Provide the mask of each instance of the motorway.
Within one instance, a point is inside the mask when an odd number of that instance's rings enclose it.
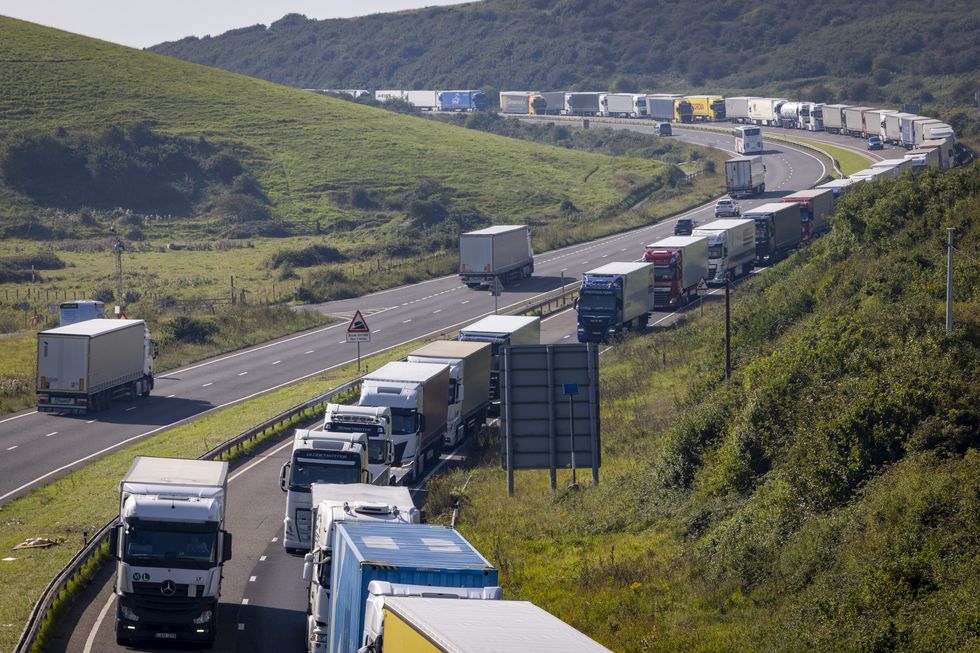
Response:
[[[0,422],[0,453],[13,441],[24,445],[0,455],[0,475],[18,471],[20,465],[31,469],[13,481],[3,478],[4,499],[24,491],[43,473],[62,474],[77,459],[166,428],[176,419],[225,405],[352,360],[354,352],[344,341],[344,321],[336,325],[317,329],[165,374],[149,400],[130,406],[120,406],[92,420],[26,412]],[[230,476],[227,527],[235,536],[235,556],[225,567],[216,651],[302,651],[304,645],[306,593],[301,577],[302,558],[285,555],[280,541],[285,500],[278,488],[278,470],[287,457],[290,441],[269,444],[266,449],[237,462]],[[492,312],[494,303],[488,293],[468,290],[454,277],[446,277],[358,298],[319,305],[316,310],[346,318],[359,308],[373,329],[371,344],[362,347],[362,354],[379,351],[423,336],[451,330]],[[508,289],[500,299],[500,308],[530,299],[560,286],[562,273],[566,280],[579,279],[584,271],[611,261],[638,259],[644,245],[672,234],[674,218],[662,223],[536,256],[534,277]],[[65,622],[70,630],[53,643],[53,650],[84,651],[119,650],[114,641],[114,602],[111,565],[107,565]],[[746,209],[793,190],[809,187],[827,174],[824,165],[813,155],[780,143],[767,146],[767,197],[741,201]],[[543,321],[542,342],[564,342],[574,336],[574,313],[565,311]],[[727,150],[731,147],[731,136],[684,129],[677,138]],[[713,218],[710,205],[684,213],[702,223]],[[653,313],[650,328],[676,320],[678,313]],[[458,459],[463,449],[447,454],[430,474]],[[414,493],[418,505],[424,505],[424,488]],[[22,449],[18,463],[12,454]]]
[[[134,403],[117,403],[109,410],[90,416],[72,416],[26,411],[0,419],[0,505],[123,445],[161,432],[191,418],[242,401],[356,360],[355,347],[345,341],[346,320],[359,308],[372,328],[372,342],[362,345],[362,355],[378,352],[426,336],[436,335],[464,325],[493,312],[494,300],[488,293],[469,290],[453,275],[360,297],[317,305],[314,309],[341,318],[336,324],[285,337],[253,348],[217,357],[158,376],[152,396]],[[499,299],[499,309],[524,303],[559,287],[562,279],[580,279],[583,272],[609,261],[638,259],[644,245],[671,234],[676,217],[658,224],[535,256],[535,276],[507,289]],[[780,143],[767,146],[767,197],[742,202],[743,208],[757,205],[790,190],[807,188],[826,174],[824,166],[813,154]],[[679,129],[679,139],[729,151],[732,141],[730,135]],[[703,207],[684,214],[703,222],[711,218],[711,208]],[[215,433],[215,444],[235,433]],[[636,129],[647,130],[652,127],[643,124]]]

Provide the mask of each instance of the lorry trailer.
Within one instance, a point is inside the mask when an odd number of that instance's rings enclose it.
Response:
[[[782,198],[781,202],[794,202],[800,204],[800,219],[803,240],[809,241],[830,230],[829,216],[834,211],[834,193],[832,189],[812,189],[796,192]]]
[[[780,98],[753,98],[748,101],[748,112],[750,121],[757,125],[770,126],[779,126],[779,110],[782,104],[788,100]]]
[[[744,123],[749,122],[748,104],[750,100],[759,99],[757,96],[740,96],[736,97],[725,97],[725,110],[727,118],[735,123]]]
[[[647,245],[644,252],[644,260],[653,263],[655,280],[654,299],[654,308],[674,308],[685,305],[695,296],[697,287],[700,281],[708,278],[708,241],[707,237],[685,236],[673,236]]]
[[[783,258],[801,243],[802,233],[799,204],[791,201],[765,204],[746,211],[744,217],[755,221],[756,260],[760,263],[767,262],[771,264]]]
[[[153,366],[154,346],[144,320],[95,318],[44,331],[37,333],[36,391],[38,412],[87,413],[107,409],[114,399],[121,397],[134,399],[138,396],[148,396],[154,386]]]
[[[736,277],[747,274],[752,270],[755,259],[755,221],[748,219],[724,219],[717,220],[695,229],[692,236],[708,238],[708,283],[723,284]]]
[[[608,93],[600,95],[600,115],[614,117],[637,118],[646,117],[647,113],[646,102],[646,96],[638,94],[624,93]]]
[[[694,121],[722,121],[726,119],[726,111],[725,100],[722,96],[700,95],[684,97],[690,103],[692,110],[692,116]]]
[[[600,109],[600,93],[596,92],[569,92],[565,94],[565,109],[564,114],[574,116],[594,116],[599,115]]]
[[[105,318],[105,307],[103,302],[94,300],[79,300],[70,302],[63,302],[59,307],[60,326],[64,326],[91,319]]]
[[[459,275],[462,282],[469,288],[492,287],[496,283],[503,283],[530,277],[534,270],[533,251],[530,232],[526,225],[499,225],[461,234],[459,248]]]
[[[120,484],[119,524],[114,527],[109,537],[109,554],[116,561],[116,637],[118,645],[129,645],[136,641],[181,642],[210,646],[215,641],[223,564],[232,558],[232,536],[224,530],[228,462],[137,456]]]
[[[532,316],[508,316],[494,315],[482,319],[460,330],[458,340],[468,342],[487,342],[491,344],[490,406],[488,414],[491,418],[499,415],[499,406],[500,392],[499,383],[500,361],[503,348],[511,345],[540,344],[540,317]]]
[[[405,92],[404,99],[413,105],[417,110],[424,111],[435,111],[439,109],[440,105],[438,96],[439,92],[435,90],[409,90]]]
[[[766,169],[761,156],[741,156],[725,161],[726,188],[729,195],[733,198],[748,197],[765,192],[765,175]]]
[[[427,593],[448,596],[456,589],[471,589],[476,594],[491,598],[499,595],[498,571],[467,541],[457,531],[444,526],[421,524],[393,524],[358,522],[340,522],[335,525],[333,543],[329,621],[329,653],[353,653],[365,644],[363,637],[370,585],[374,582],[375,596],[381,588],[415,586],[417,594]]]
[[[393,467],[390,474],[398,482],[413,482],[420,479],[428,462],[436,459],[443,445],[447,426],[447,400],[449,388],[449,366],[440,364],[391,362],[362,377],[359,406],[389,407],[392,419]]]
[[[438,107],[440,111],[456,112],[482,112],[487,110],[488,102],[487,96],[483,91],[470,89],[468,90],[458,90],[438,91],[437,95],[438,103]]]
[[[540,95],[544,101],[545,105],[543,113],[547,115],[559,115],[564,111],[565,105],[565,91],[552,91],[550,92],[541,92]]]
[[[539,94],[533,92],[521,91],[509,91],[499,93],[500,106],[501,112],[507,114],[541,114],[545,113],[546,105],[545,99]]]
[[[646,327],[650,312],[654,307],[654,264],[645,262],[613,262],[585,273],[576,305],[577,311],[577,335],[579,342],[606,342],[621,335],[626,330]]]
[[[449,366],[449,382],[447,428],[444,444],[453,448],[469,435],[476,435],[484,428],[490,399],[491,344],[486,342],[470,342],[441,340],[432,342],[410,353],[407,358],[407,362],[444,364]]]
[[[831,133],[841,134],[845,133],[845,127],[844,110],[851,108],[851,105],[839,104],[825,104],[823,107],[823,112],[824,130]]]

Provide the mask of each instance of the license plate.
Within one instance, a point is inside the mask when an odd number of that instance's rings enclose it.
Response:
[[[153,635],[157,638],[166,639],[177,639],[177,633],[162,632],[158,632]]]
[[[51,397],[51,404],[57,404],[61,405],[74,403],[73,398],[67,397]]]

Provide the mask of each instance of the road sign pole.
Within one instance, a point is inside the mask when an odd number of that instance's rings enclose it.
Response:
[[[570,433],[571,455],[572,479],[572,489],[577,488],[575,449],[574,418],[574,407],[573,402],[574,396],[569,393],[569,423]]]
[[[361,365],[361,360],[360,343],[358,340],[357,345],[357,369],[358,373],[360,373]]]
[[[506,346],[503,350],[504,356],[504,376],[501,380],[504,394],[503,401],[504,402],[503,409],[504,418],[502,426],[504,430],[504,440],[507,474],[508,496],[514,496],[514,467],[512,455],[512,423],[510,399],[510,384],[511,380],[510,373],[510,348]]]
[[[731,376],[731,339],[730,316],[730,282],[726,277],[725,284],[725,379],[728,380]]]

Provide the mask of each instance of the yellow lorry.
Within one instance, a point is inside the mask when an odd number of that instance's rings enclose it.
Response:
[[[693,114],[693,121],[722,121],[726,119],[725,98],[721,96],[705,95],[699,95],[697,96],[686,96],[685,99],[690,103]]]

